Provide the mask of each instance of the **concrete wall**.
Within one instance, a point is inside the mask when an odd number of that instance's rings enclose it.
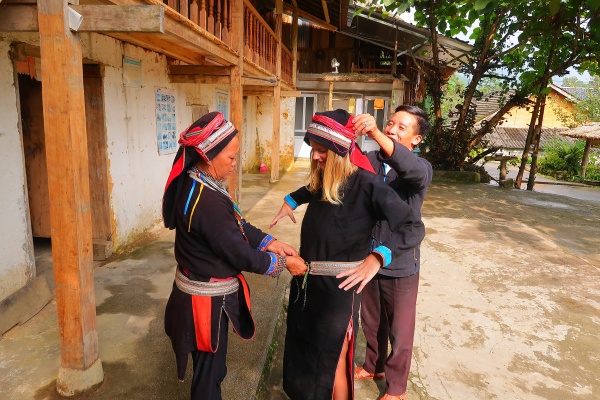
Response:
[[[82,44],[84,57],[104,66],[104,87],[107,145],[111,210],[112,210],[113,240],[116,246],[128,241],[135,235],[159,222],[161,214],[160,209],[164,187],[175,153],[160,155],[158,151],[155,110],[155,88],[173,89],[176,99],[176,133],[180,132],[192,123],[192,105],[202,101],[198,85],[174,85],[168,82],[166,57],[120,42],[106,36],[94,34],[82,35]],[[123,76],[123,56],[141,61],[142,74],[141,87],[126,85]]]
[[[256,104],[254,136],[256,136],[256,129],[258,129],[258,142],[256,143],[257,155],[262,155],[262,162],[271,170],[272,143],[273,125],[273,117],[274,98],[267,96],[260,96],[256,98]],[[280,170],[287,170],[293,165],[294,155],[294,141],[295,97],[281,98],[280,111],[280,136],[279,151],[280,157],[279,164]],[[257,158],[251,170],[257,171],[257,166],[261,161]],[[247,107],[247,113],[251,113],[251,107]],[[250,131],[247,135],[252,136]]]
[[[6,35],[0,35],[0,94],[0,151],[0,216],[0,302],[28,283],[35,275],[33,251],[28,210],[28,199],[22,139],[19,128],[18,100],[14,80],[13,63],[9,56],[10,45],[13,38]],[[26,35],[31,39],[35,35]]]

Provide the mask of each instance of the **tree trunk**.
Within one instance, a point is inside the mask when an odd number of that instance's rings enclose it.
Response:
[[[545,108],[546,100],[546,95],[540,97],[541,101],[538,122],[534,130],[534,147],[532,153],[532,160],[529,177],[527,185],[527,190],[532,191],[534,186],[535,179],[537,168],[537,163],[538,155],[541,139],[541,132],[543,124],[543,120]]]
[[[520,189],[526,165],[527,165],[532,142],[533,142],[535,131],[535,122],[538,118],[541,102],[541,97],[537,98],[532,114],[527,136],[522,155],[521,162],[514,185],[515,188]]]

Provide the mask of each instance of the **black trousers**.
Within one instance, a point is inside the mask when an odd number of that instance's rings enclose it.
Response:
[[[227,373],[226,361],[228,337],[228,319],[225,313],[223,313],[220,322],[221,326],[218,350],[214,353],[195,350],[192,352],[193,366],[193,376],[191,390],[191,400],[221,400],[221,385]]]
[[[405,393],[411,364],[415,325],[416,307],[419,279],[419,273],[407,277],[395,278],[378,275],[366,285],[363,291],[361,306],[361,321],[367,344],[364,367],[367,372],[374,373],[386,372],[386,393],[397,396]],[[388,339],[392,350],[388,353]]]

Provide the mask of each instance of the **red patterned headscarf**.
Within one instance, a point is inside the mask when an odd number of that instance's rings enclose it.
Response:
[[[238,132],[231,122],[225,120],[223,114],[219,112],[213,112],[203,116],[191,125],[180,134],[179,142],[180,146],[174,160],[172,169],[167,180],[163,197],[163,219],[166,227],[173,229],[175,226],[174,209],[176,202],[183,180],[180,179],[185,171],[198,162],[199,158],[203,159],[207,162],[213,159],[231,140]]]
[[[346,111],[342,109],[338,109],[333,111],[315,113],[305,135],[304,141],[308,144],[310,139],[322,145],[343,157],[349,155],[351,162],[355,165],[370,172],[375,173],[374,169],[368,159],[362,152],[356,143],[356,135],[352,128],[352,116]]]

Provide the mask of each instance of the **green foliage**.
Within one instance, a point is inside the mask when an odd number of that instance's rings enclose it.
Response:
[[[449,2],[441,2],[437,0],[396,0],[385,1],[387,9],[391,11],[409,8],[414,9],[414,18],[418,25],[428,28],[433,39],[437,33],[452,37],[457,34],[472,31],[473,49],[464,61],[460,71],[471,76],[471,80],[463,91],[462,104],[449,109],[457,111],[457,119],[452,131],[440,122],[440,118],[434,118],[434,131],[429,135],[427,152],[424,156],[443,169],[463,169],[469,151],[484,139],[485,135],[501,122],[503,114],[513,107],[526,104],[530,96],[542,95],[548,92],[548,85],[552,77],[564,75],[568,68],[586,69],[593,73],[600,73],[600,64],[597,56],[600,52],[600,0],[461,0]],[[480,82],[486,78],[494,78],[500,80],[504,89],[513,88],[516,93],[501,109],[497,116],[479,128],[475,128],[473,114],[472,100],[481,95]],[[431,115],[448,115],[442,111],[447,105],[442,97],[451,95],[449,86],[445,93],[439,89],[445,83],[440,80],[441,72],[446,66],[440,62],[431,66],[432,72],[425,76],[434,108]],[[433,54],[442,54],[446,50],[432,48]]]
[[[581,164],[585,147],[585,141],[577,141],[571,145],[565,144],[556,140],[550,142],[546,147],[544,152],[545,156],[540,158],[538,166],[538,171],[544,175],[560,177],[566,173],[566,176],[572,180],[581,173]]]
[[[580,100],[574,104],[574,109],[576,110],[575,121],[580,124],[590,121],[600,122],[600,79],[596,79],[591,82],[596,86],[591,86],[585,98]]]

